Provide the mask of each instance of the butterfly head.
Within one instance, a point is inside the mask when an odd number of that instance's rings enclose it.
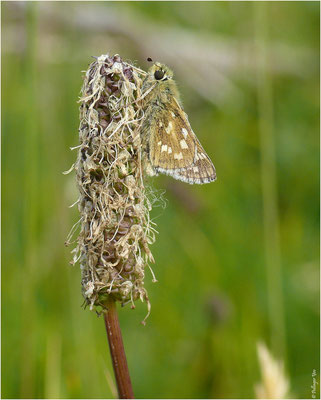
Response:
[[[145,104],[158,103],[170,103],[174,101],[174,97],[179,102],[179,94],[176,85],[175,81],[173,79],[173,72],[166,65],[156,62],[149,68],[147,75],[144,80],[142,89]],[[146,59],[150,62],[152,62],[152,58]]]
[[[172,79],[173,77],[173,72],[165,65],[157,62],[149,69],[148,74],[150,78],[156,81],[161,82],[167,81]]]

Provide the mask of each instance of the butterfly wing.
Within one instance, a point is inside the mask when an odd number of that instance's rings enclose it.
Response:
[[[191,128],[186,123],[180,110],[169,106],[159,112],[155,111],[155,116],[151,119],[153,125],[150,130],[151,134],[150,139],[150,151],[149,156],[152,164],[156,171],[159,169],[172,170],[185,168],[192,164],[194,160],[195,147],[195,143],[189,131]]]
[[[192,165],[186,168],[176,171],[175,172],[175,176],[171,175],[175,178],[191,184],[202,184],[211,182],[216,180],[216,171],[214,166],[208,155],[206,153],[196,137],[195,138],[196,140],[195,157],[194,161]]]
[[[196,183],[198,184],[210,182],[216,180],[216,172],[213,164],[201,145],[193,131],[186,115],[177,102],[175,102],[151,118],[152,124],[150,131],[152,134],[150,137],[149,156],[151,164],[156,172],[169,175],[179,180],[192,184]]]

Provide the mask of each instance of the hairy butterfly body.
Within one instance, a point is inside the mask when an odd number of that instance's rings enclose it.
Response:
[[[198,140],[191,127],[186,114],[183,110],[180,100],[179,93],[171,70],[163,64],[156,63],[149,69],[148,74],[143,83],[143,99],[144,117],[142,125],[142,138],[144,153],[144,159],[147,173],[151,175],[156,175],[160,173],[169,175],[176,179],[192,184],[199,184],[208,183],[216,180],[216,176],[215,167]]]

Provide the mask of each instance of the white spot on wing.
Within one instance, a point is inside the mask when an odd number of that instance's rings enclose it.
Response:
[[[188,130],[187,132],[186,128],[182,128],[182,133],[185,139],[186,139],[186,138],[188,134]]]
[[[161,152],[167,152],[167,145],[165,144],[166,145],[162,145],[161,150]]]
[[[168,127],[167,125],[167,129],[166,127],[165,130],[167,134],[171,134],[169,133],[171,132],[173,127],[172,122],[169,122]]]
[[[161,145],[163,143],[160,141],[156,144]]]
[[[172,152],[172,148],[170,147],[168,147],[168,154],[171,154]]]
[[[181,152],[179,153],[175,153],[174,155],[174,159],[180,160],[183,159],[183,156]]]
[[[180,145],[182,149],[187,149],[188,147],[188,146],[185,140],[183,138],[180,142]]]
[[[174,119],[176,117],[175,113],[171,111],[171,114]]]

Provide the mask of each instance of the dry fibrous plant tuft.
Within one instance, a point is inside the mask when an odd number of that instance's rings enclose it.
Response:
[[[274,359],[265,344],[261,343],[257,343],[257,350],[259,362],[261,373],[262,378],[260,383],[255,386],[256,398],[261,399],[284,399],[288,397],[289,393],[289,381],[285,373],[283,362]]]
[[[100,55],[89,67],[84,79],[80,101],[80,118],[78,155],[76,163],[71,168],[76,170],[79,193],[78,206],[81,217],[68,236],[67,244],[71,243],[74,232],[81,226],[72,263],[79,261],[82,274],[82,289],[85,300],[91,309],[101,306],[104,310],[106,298],[111,296],[114,300],[125,304],[140,299],[147,302],[149,311],[150,305],[144,284],[145,268],[151,262],[155,262],[148,246],[155,241],[155,229],[149,215],[153,201],[147,194],[143,179],[143,170],[141,158],[141,145],[140,126],[143,115],[140,99],[142,83],[146,73],[128,62],[124,62],[119,56]]]

